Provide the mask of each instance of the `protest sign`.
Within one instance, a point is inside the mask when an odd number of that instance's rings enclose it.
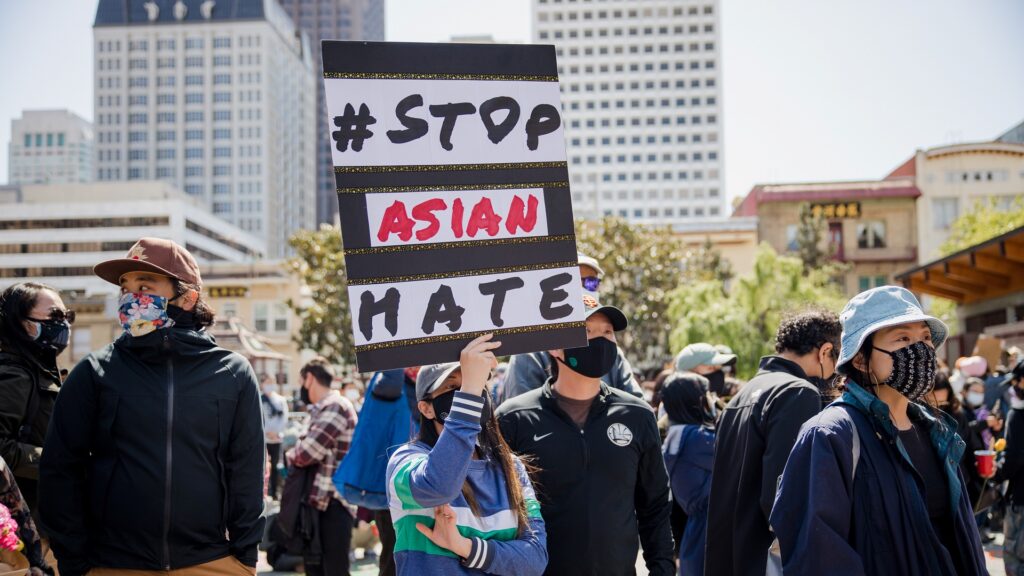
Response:
[[[495,352],[500,355],[586,345],[585,318],[576,253],[555,54],[552,46],[479,44],[432,44],[325,41],[322,47],[326,100],[348,278],[348,291],[359,370],[368,371],[456,360],[465,344],[482,333],[493,332],[503,345]]]

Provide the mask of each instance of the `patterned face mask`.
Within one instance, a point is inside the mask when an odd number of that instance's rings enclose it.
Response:
[[[933,387],[936,362],[934,349],[923,341],[913,344],[891,352],[875,347],[879,351],[887,354],[892,358],[893,364],[892,371],[889,376],[882,384],[889,386],[911,401],[917,401]]]
[[[169,318],[167,311],[169,299],[159,296],[150,294],[129,292],[122,295],[119,300],[119,319],[124,330],[134,337],[144,336],[158,329],[165,329],[174,325],[174,321]]]

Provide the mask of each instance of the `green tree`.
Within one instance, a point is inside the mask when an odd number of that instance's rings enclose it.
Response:
[[[949,236],[940,247],[940,255],[947,256],[1010,231],[1024,225],[1024,198],[1018,196],[1007,205],[1001,205],[995,198],[976,202],[972,209],[962,215],[952,223]],[[949,326],[952,334],[959,333],[959,324],[956,315],[957,304],[954,300],[938,297],[932,297],[929,307],[929,312],[941,319]]]
[[[723,258],[720,251],[715,248],[712,240],[708,236],[702,245],[694,250],[687,250],[684,254],[681,266],[684,278],[689,281],[695,281],[718,280],[727,285],[734,275],[731,263]]]
[[[680,286],[670,294],[669,318],[673,327],[670,338],[672,352],[677,352],[690,343],[703,342],[729,345],[738,356],[737,373],[742,378],[748,378],[755,374],[760,357],[774,352],[774,338],[782,316],[814,304],[838,311],[846,301],[827,273],[820,269],[805,271],[803,262],[797,258],[778,255],[767,243],[758,246],[753,272],[737,279],[727,292],[720,280],[706,280]]]
[[[309,290],[309,298],[302,302],[291,301],[287,303],[301,320],[299,332],[294,339],[301,348],[313,350],[322,355],[335,364],[354,365],[355,358],[351,319],[348,298],[345,292],[347,280],[340,229],[325,224],[315,231],[301,230],[288,241],[297,254],[287,264]]]
[[[824,267],[831,260],[831,255],[828,250],[822,248],[822,242],[825,226],[825,222],[823,218],[814,215],[809,203],[802,203],[799,208],[799,222],[797,226],[797,234],[796,238],[797,252],[805,270],[818,270]]]
[[[1018,196],[1008,204],[1001,205],[994,197],[986,201],[979,201],[974,204],[973,208],[959,217],[952,223],[950,233],[947,239],[940,247],[940,252],[943,257],[998,236],[1019,227],[1024,226],[1024,197]]]
[[[632,225],[621,219],[608,217],[595,221],[576,221],[577,244],[580,251],[597,259],[605,272],[600,289],[602,300],[621,308],[630,322],[630,327],[620,342],[628,357],[635,365],[642,367],[660,362],[669,351],[668,336],[671,327],[666,316],[669,292],[679,286],[682,280],[681,263],[685,255],[680,242],[668,227],[648,227]]]

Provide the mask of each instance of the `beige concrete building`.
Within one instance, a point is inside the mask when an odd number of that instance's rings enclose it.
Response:
[[[895,275],[917,261],[917,225],[916,200],[921,194],[910,177],[878,181],[834,182],[756,185],[735,210],[734,216],[757,216],[757,240],[767,242],[780,253],[796,253],[801,205],[809,204],[813,213],[822,217],[827,223],[822,246],[832,251],[834,259],[852,265],[844,280],[844,292],[851,296],[866,289],[892,283]]]
[[[1003,206],[1007,206],[1016,198],[1024,196],[1024,144],[1008,142],[983,142],[951,145],[920,150],[887,178],[913,178],[921,194],[917,211],[918,249],[918,264],[940,257],[939,248],[948,237],[951,225],[960,216],[970,210],[976,202],[994,199]]]
[[[208,301],[217,313],[218,324],[213,331],[219,343],[248,357],[257,373],[273,375],[289,392],[297,383],[299,368],[314,354],[299,349],[292,337],[299,332],[300,320],[288,306],[289,301],[299,303],[308,297],[298,279],[290,272],[285,261],[260,261],[251,263],[218,262],[205,264],[201,270]]]
[[[739,217],[723,220],[711,220],[697,224],[678,225],[673,227],[673,231],[682,242],[686,250],[697,250],[708,241],[720,252],[724,260],[729,262],[736,277],[752,273],[758,242],[758,220],[754,217]]]

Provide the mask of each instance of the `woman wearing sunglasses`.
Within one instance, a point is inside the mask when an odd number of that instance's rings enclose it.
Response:
[[[856,295],[841,312],[842,346],[836,370],[846,376],[846,391],[841,398],[804,424],[781,477],[770,521],[780,547],[785,575],[814,574],[892,576],[917,573],[938,576],[969,576],[987,574],[979,534],[959,463],[965,447],[953,418],[923,404],[923,398],[933,387],[936,364],[935,349],[944,342],[948,330],[941,321],[924,313],[915,295],[897,286],[883,286]]]
[[[24,282],[10,286],[0,294],[0,454],[14,473],[18,484],[31,510],[36,512],[38,465],[48,425],[61,383],[56,357],[67,347],[70,336],[70,326],[74,319],[74,313],[66,309],[58,291],[43,284]]]

